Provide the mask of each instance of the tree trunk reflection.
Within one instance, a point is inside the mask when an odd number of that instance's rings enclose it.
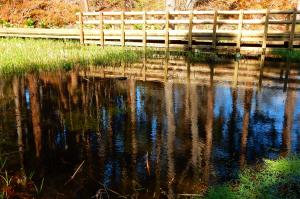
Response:
[[[244,167],[246,158],[247,148],[247,142],[249,127],[250,116],[251,108],[251,103],[253,91],[253,89],[247,89],[245,93],[244,100],[244,111],[243,120],[242,133],[241,140],[240,159],[240,166],[241,168]]]
[[[214,112],[214,87],[213,82],[214,68],[212,65],[210,68],[210,84],[207,89],[207,101],[206,122],[205,127],[206,135],[205,152],[204,157],[205,161],[204,172],[203,177],[204,175],[204,182],[208,183],[209,182],[210,170],[210,165],[212,149],[213,130]]]
[[[20,95],[19,96],[20,90],[20,83],[18,77],[14,77],[13,80],[13,89],[15,106],[15,110],[16,124],[18,139],[17,144],[18,142],[18,147],[20,159],[20,164],[23,171],[24,165],[24,151],[23,136],[22,129],[21,112]]]
[[[287,93],[285,104],[284,122],[283,124],[282,143],[282,149],[281,156],[286,157],[291,151],[291,133],[293,124],[294,116],[295,102],[296,96],[296,92],[293,90],[288,90]]]
[[[175,176],[174,157],[174,151],[175,131],[175,122],[174,118],[173,101],[173,87],[172,83],[165,83],[165,88],[166,108],[168,126],[167,143],[167,149],[168,169],[168,188],[169,192],[168,194],[169,198],[173,198],[173,193],[174,195],[173,189],[172,187]]]
[[[42,147],[42,142],[41,123],[41,114],[39,97],[38,86],[38,81],[36,76],[31,74],[32,75],[28,75],[28,79],[30,95],[30,103],[32,122],[33,128],[33,132],[35,144],[36,152],[36,157],[40,157],[40,155]]]

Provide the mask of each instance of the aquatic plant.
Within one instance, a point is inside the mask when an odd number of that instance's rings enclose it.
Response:
[[[251,169],[247,169],[241,173],[239,177],[237,187],[231,184],[227,184],[219,186],[213,187],[208,191],[206,198],[212,198],[216,199],[219,198],[230,199],[259,198],[300,198],[300,157],[290,157],[289,158],[276,160],[265,160],[265,164],[264,168],[258,171]]]
[[[6,197],[7,197],[9,193],[10,187],[12,181],[12,177],[8,176],[7,170],[6,172],[5,170],[5,175],[0,175],[0,178],[1,176],[3,183],[4,181],[4,187],[2,189],[2,195]]]
[[[42,194],[44,187],[44,183],[45,179],[44,178],[42,179],[40,184],[39,185],[32,179],[35,171],[31,172],[30,173],[28,177],[25,172],[21,167],[21,170],[17,171],[6,170],[9,168],[5,168],[5,171],[1,172],[0,179],[0,199],[5,198],[18,198],[21,196],[27,198],[34,198],[39,196]],[[3,170],[6,165],[6,159],[1,161],[2,168]]]
[[[299,62],[300,60],[300,50],[292,50],[283,49],[279,50],[275,50],[271,53],[274,55],[276,55],[280,57],[281,58],[294,62]]]
[[[39,187],[34,183],[33,184],[36,191],[36,194],[39,195],[41,194],[43,189],[44,183],[44,178],[43,178]]]
[[[2,171],[6,164],[7,159],[4,159],[0,158],[0,173]]]

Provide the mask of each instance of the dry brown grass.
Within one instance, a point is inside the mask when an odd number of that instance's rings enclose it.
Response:
[[[22,1],[9,1],[3,2],[0,6],[0,19],[7,21],[12,24],[20,25],[21,26],[25,25],[27,19],[32,19],[37,27],[40,23],[44,23],[48,26],[62,26],[75,23],[76,19],[75,13],[80,10],[80,6],[75,3],[66,3],[65,1],[51,0],[47,1],[43,0],[26,0]]]

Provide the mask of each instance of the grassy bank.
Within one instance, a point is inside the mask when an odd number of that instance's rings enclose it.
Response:
[[[0,39],[0,73],[3,74],[19,73],[35,71],[62,69],[70,69],[76,66],[99,65],[116,65],[121,63],[131,63],[139,60],[142,56],[142,51],[131,49],[133,48],[109,47],[103,49],[98,46],[82,46],[77,42],[68,41],[46,40],[20,39]]]
[[[78,41],[46,40],[40,39],[0,38],[0,74],[12,74],[36,71],[45,71],[60,69],[64,69],[68,70],[74,67],[81,67],[93,65],[94,66],[104,66],[108,65],[113,66],[120,66],[121,63],[130,64],[141,60],[146,55],[147,58],[164,58],[166,55],[164,51],[159,51],[149,48],[144,55],[142,48],[132,48],[128,47],[124,48],[120,47],[105,47],[103,50],[101,47],[93,45],[87,46],[80,45]],[[193,52],[178,50],[170,52],[170,58],[184,57],[193,63],[202,61],[209,62],[215,62],[220,59],[216,53],[204,53],[201,51]]]
[[[239,180],[237,185],[228,184],[221,186],[211,188],[207,194],[206,198],[212,199],[216,199],[220,198],[225,199],[235,199],[258,198],[300,198],[300,158],[296,157],[289,157],[291,158],[277,160],[273,161],[266,161],[265,167],[259,171],[250,170],[246,170],[239,176]]]

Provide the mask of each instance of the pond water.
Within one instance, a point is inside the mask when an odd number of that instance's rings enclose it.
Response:
[[[0,146],[1,158],[7,158],[8,168],[16,170],[23,169],[28,175],[34,172],[34,179],[39,181],[44,177],[43,197],[48,198],[90,198],[98,193],[104,198],[109,194],[111,199],[120,196],[145,198],[174,197],[184,193],[192,194],[202,193],[208,186],[229,181],[237,177],[237,173],[243,168],[255,165],[265,159],[275,159],[293,153],[300,153],[300,111],[299,72],[296,68],[273,64],[260,70],[259,64],[249,61],[215,64],[188,65],[182,60],[168,63],[167,71],[163,60],[148,61],[147,68],[143,67],[143,63],[128,67],[94,68],[86,71],[52,72],[26,75],[21,77],[3,77],[0,81]],[[73,174],[75,179],[69,180]]]

